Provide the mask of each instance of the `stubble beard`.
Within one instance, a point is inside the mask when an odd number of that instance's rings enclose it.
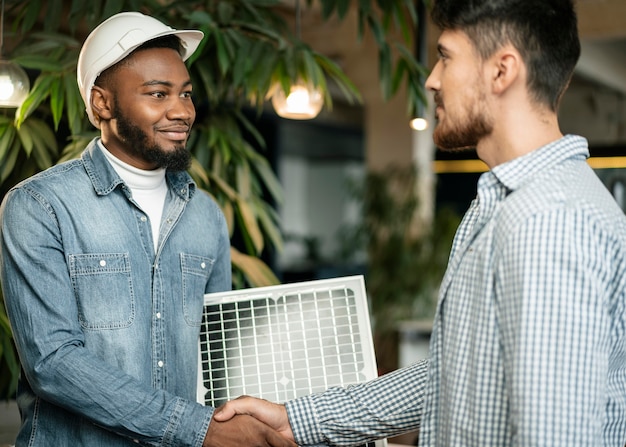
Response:
[[[120,137],[127,145],[128,150],[130,154],[152,164],[157,168],[165,168],[171,171],[185,171],[191,166],[191,155],[184,144],[176,144],[173,150],[169,151],[165,150],[156,143],[152,143],[145,132],[135,124],[120,110],[117,107],[114,111],[117,122],[117,126]]]
[[[450,122],[450,117],[446,115],[446,120],[437,124],[433,133],[433,140],[437,147],[443,151],[452,152],[463,151],[475,148],[481,139],[489,135],[493,130],[493,120],[484,109],[484,94],[479,94],[475,101],[468,104],[464,113],[465,119],[459,120],[456,124]],[[440,93],[438,91],[435,95],[435,102],[437,106],[442,105]]]

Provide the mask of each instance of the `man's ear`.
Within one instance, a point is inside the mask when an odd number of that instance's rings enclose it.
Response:
[[[491,78],[490,80],[493,92],[497,94],[502,94],[514,84],[520,80],[523,75],[524,69],[524,64],[520,54],[514,47],[507,45],[494,53],[488,62],[490,68]]]
[[[113,115],[112,111],[113,107],[113,101],[112,94],[110,91],[99,86],[93,85],[91,92],[91,105],[97,121],[105,120],[106,121],[112,119]]]

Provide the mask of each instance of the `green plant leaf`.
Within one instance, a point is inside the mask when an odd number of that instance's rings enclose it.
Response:
[[[25,9],[25,13],[23,17],[22,26],[22,32],[26,32],[32,28],[36,22],[38,18],[42,8],[42,0],[33,0],[28,2],[29,7]]]
[[[14,127],[12,121],[8,123],[2,123],[2,134],[0,137],[0,163],[3,161],[12,145],[15,137],[16,132],[16,128]]]
[[[244,254],[232,247],[231,248],[231,257],[233,265],[238,269],[242,271],[248,282],[253,287],[259,287],[279,284],[280,282],[273,272],[267,266],[267,265],[255,257]]]
[[[271,209],[260,204],[255,203],[253,207],[261,228],[275,249],[280,252],[283,248],[283,239],[278,223],[278,215]]]
[[[12,61],[23,67],[31,69],[39,70],[49,72],[58,72],[62,70],[62,65],[56,61],[50,59],[46,57],[35,55],[21,55],[13,58],[12,57]]]
[[[65,101],[68,125],[73,135],[78,135],[84,126],[91,126],[91,124],[85,122],[86,112],[84,112],[84,105],[75,76],[72,74],[64,73],[62,78],[64,87]]]
[[[22,125],[18,130],[17,133],[23,149],[28,158],[31,154],[34,146],[34,142],[32,136],[32,132],[29,125],[29,121],[25,121]]]
[[[54,124],[54,128],[58,130],[58,127],[62,117],[63,110],[65,102],[65,97],[62,90],[62,78],[56,77],[53,81],[50,88],[50,106],[52,114]]]
[[[33,141],[33,155],[37,163],[39,169],[43,170],[48,168],[53,165],[53,158],[56,158],[58,148],[55,136],[50,127],[42,121],[34,118],[30,118],[23,125],[19,132],[31,132],[31,137]]]
[[[21,150],[21,144],[19,138],[14,138],[8,151],[7,156],[3,160],[2,166],[0,168],[0,183],[4,183],[11,174],[15,166],[19,154]]]
[[[241,219],[242,231],[244,233],[244,237],[252,244],[253,254],[259,254],[263,250],[264,244],[263,236],[261,232],[257,221],[251,206],[243,199],[238,197],[236,203],[238,214]]]
[[[62,16],[64,7],[63,6],[63,0],[48,0],[47,4],[46,13],[46,19],[44,22],[44,28],[46,31],[50,31],[54,29],[58,26],[61,21]]]
[[[341,91],[345,99],[352,104],[356,102],[358,103],[362,102],[361,94],[356,86],[334,62],[328,58],[320,54],[316,54],[316,58],[318,62],[323,68],[328,77],[334,81]]]
[[[27,97],[18,109],[16,113],[16,126],[19,128],[26,118],[32,114],[46,98],[48,98],[50,94],[50,86],[54,80],[54,76],[49,74],[41,74],[36,80],[34,85]]]
[[[273,199],[278,203],[282,203],[283,199],[283,190],[279,180],[266,159],[257,154],[253,165],[256,172],[257,173]]]
[[[392,78],[391,74],[392,70],[392,58],[390,49],[388,45],[384,44],[379,49],[379,75],[381,90],[383,94],[383,98],[388,99],[392,96]]]

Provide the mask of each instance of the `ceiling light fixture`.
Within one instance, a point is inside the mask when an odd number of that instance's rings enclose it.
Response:
[[[324,102],[323,93],[312,83],[299,78],[296,82],[291,85],[287,93],[281,85],[277,85],[271,99],[272,104],[277,114],[284,118],[300,120],[311,119],[315,118],[322,109]],[[300,41],[300,0],[296,0],[295,4],[296,18],[296,36]]]
[[[4,0],[2,0],[0,16],[0,107],[10,108],[19,107],[28,95],[30,88],[30,81],[25,71],[19,66],[11,61],[5,60],[3,56],[4,30]]]

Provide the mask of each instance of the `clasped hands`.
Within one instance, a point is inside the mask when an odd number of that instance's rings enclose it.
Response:
[[[212,419],[204,442],[203,447],[226,447],[235,446],[258,447],[297,447],[288,419],[286,409],[284,405],[273,403],[266,400],[246,396],[242,396],[221,406],[216,409]]]

